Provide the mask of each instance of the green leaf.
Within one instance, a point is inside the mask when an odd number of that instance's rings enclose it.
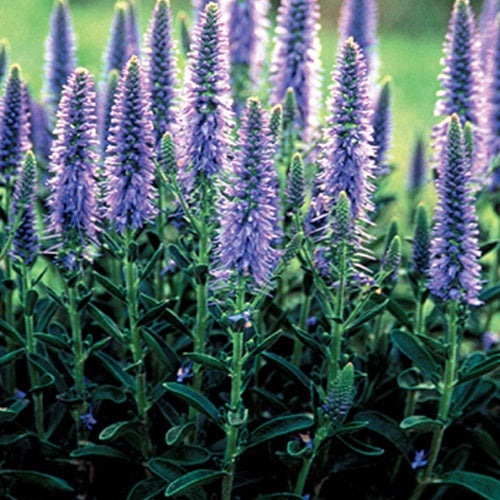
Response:
[[[189,267],[189,259],[179,247],[179,246],[173,243],[167,246],[167,251],[170,256],[176,263],[180,270],[183,270]]]
[[[161,244],[148,261],[140,273],[140,280],[142,281],[148,278],[155,266],[161,258],[163,254],[164,248],[162,244]]]
[[[183,354],[192,360],[197,363],[207,368],[228,373],[230,372],[230,368],[222,361],[212,356],[205,354],[192,352],[188,352]]]
[[[165,311],[163,315],[165,320],[175,329],[184,334],[191,336],[191,332],[184,324],[177,314],[169,308],[165,308]]]
[[[379,412],[373,411],[362,411],[355,416],[362,421],[367,421],[369,430],[383,436],[391,442],[401,453],[410,462],[410,455],[413,448],[412,442],[402,430],[396,421]]]
[[[310,333],[303,330],[297,327],[294,327],[294,332],[298,338],[304,345],[309,347],[314,350],[323,355],[327,355],[325,349]]]
[[[259,426],[250,433],[248,440],[248,447],[251,447],[274,438],[285,435],[295,433],[301,430],[312,427],[314,420],[312,416],[305,414],[294,414],[292,415],[279,416]]]
[[[168,372],[174,372],[175,370],[176,359],[175,354],[171,350],[167,352],[168,346],[162,342],[162,346],[159,341],[154,334],[146,329],[143,329],[142,335],[145,342],[148,347],[151,351],[157,358],[160,362],[162,366],[168,367]]]
[[[482,290],[483,291],[479,294],[478,299],[485,303],[489,303],[494,301],[500,298],[500,284],[496,284],[488,287]]]
[[[167,309],[167,305],[169,301],[164,301],[149,309],[139,318],[138,323],[138,327],[152,322],[157,319],[159,320],[164,316]]]
[[[58,308],[57,304],[50,300],[46,300],[44,304],[36,314],[35,317],[36,321],[35,322],[35,330],[41,332],[46,330],[49,322]],[[43,298],[40,302],[44,302]]]
[[[273,353],[267,352],[263,354],[264,358],[269,361],[276,366],[282,371],[295,380],[301,384],[308,390],[310,382],[308,377],[297,367],[292,364],[283,357]]]
[[[194,422],[188,422],[181,425],[175,426],[168,430],[165,435],[165,441],[168,446],[172,446],[176,444],[180,441],[192,431],[194,427]]]
[[[91,396],[93,402],[108,400],[113,402],[117,404],[120,404],[126,401],[126,396],[122,389],[118,387],[110,385],[98,385],[92,392]]]
[[[352,322],[348,323],[345,327],[347,331],[355,329],[373,318],[378,315],[387,308],[390,299],[386,299],[381,303],[370,309],[357,318],[354,318]]]
[[[53,334],[37,332],[34,335],[36,339],[57,349],[60,349],[66,351],[70,351],[69,344],[67,340],[66,341]]]
[[[477,428],[472,430],[472,434],[479,448],[490,456],[497,464],[500,463],[500,448],[493,437],[486,431],[483,429]]]
[[[94,270],[93,275],[98,282],[114,297],[125,303],[126,303],[126,297],[124,291],[118,287],[109,279],[105,276],[101,274]]]
[[[207,462],[211,456],[210,452],[203,448],[198,446],[189,446],[185,445],[170,449],[162,455],[163,459],[171,461],[175,465],[198,465]]]
[[[52,492],[60,491],[71,492],[75,490],[64,480],[54,476],[36,471],[24,470],[0,469],[0,475],[11,476],[20,481],[26,484],[27,483],[33,485],[34,489],[40,487],[48,490]]]
[[[442,474],[437,481],[440,483],[458,485],[464,487],[489,500],[498,500],[500,497],[500,481],[490,476],[466,471],[453,471]]]
[[[121,421],[110,425],[101,431],[99,435],[99,439],[105,441],[112,441],[127,433],[136,429],[137,427],[137,421]]]
[[[148,461],[148,469],[155,474],[160,478],[169,483],[182,476],[185,474],[185,470],[182,468],[173,464],[169,461],[162,458],[153,458]]]
[[[188,473],[175,480],[166,487],[165,496],[170,497],[182,493],[184,494],[191,490],[211,483],[222,478],[225,474],[224,472],[211,470],[200,469]]]
[[[110,446],[106,445],[89,444],[85,446],[72,451],[69,455],[73,458],[90,457],[98,457],[113,458],[122,460],[129,461],[129,459],[125,453]]]
[[[32,316],[34,312],[38,299],[38,293],[34,290],[29,290],[26,294],[26,305],[24,313],[29,316]]]
[[[398,386],[403,389],[408,391],[427,390],[434,390],[436,386],[433,382],[425,381],[421,371],[414,367],[411,367],[399,373],[397,378]]]
[[[408,316],[403,308],[392,298],[389,298],[388,311],[404,326],[410,331],[413,332],[413,323],[409,320]]]
[[[444,426],[441,422],[422,415],[414,415],[405,418],[400,424],[401,429],[414,431],[419,432],[429,432],[434,431],[436,428]]]
[[[18,332],[2,319],[0,317],[0,332],[4,333],[5,336],[16,342],[17,345],[24,345],[24,340],[23,338]]]
[[[126,500],[152,500],[158,497],[164,489],[165,485],[164,481],[155,477],[150,477],[144,480],[137,482],[129,493]]]
[[[94,305],[90,303],[88,310],[91,316],[104,331],[109,335],[120,343],[124,343],[126,339],[122,332],[113,320]]]
[[[347,437],[347,436],[343,437],[337,436],[338,439],[344,443],[347,447],[356,452],[366,456],[377,456],[382,455],[385,451],[384,449],[364,443],[356,439],[351,436]]]
[[[480,252],[481,258],[483,258],[497,247],[500,241],[500,240],[493,240],[488,242],[484,243],[480,246]]]
[[[25,349],[23,348],[19,348],[19,349],[9,352],[6,354],[2,356],[0,356],[0,366],[2,366],[21,357],[24,353]]]
[[[121,365],[113,358],[104,352],[100,351],[101,352],[97,352],[95,356],[102,362],[104,366],[116,379],[133,392],[135,392],[135,381],[133,377],[125,371]]]
[[[396,347],[411,360],[421,370],[425,377],[430,379],[431,381],[436,382],[439,380],[439,365],[434,360],[427,350],[418,340],[414,335],[401,331],[393,331],[391,334],[391,338]]]
[[[460,375],[457,385],[462,384],[469,381],[482,376],[491,372],[499,368],[500,366],[500,352],[495,352],[497,353],[490,354],[487,358],[472,366],[468,368],[465,372]]]
[[[218,411],[214,404],[207,398],[191,388],[175,382],[164,383],[164,387],[178,397],[186,402],[190,406],[196,409],[215,423],[220,424]]]
[[[274,345],[279,338],[280,338],[282,334],[282,330],[278,330],[278,331],[264,338],[255,348],[251,353],[251,356],[255,356],[265,351]]]

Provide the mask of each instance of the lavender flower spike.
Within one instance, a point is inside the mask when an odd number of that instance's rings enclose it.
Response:
[[[0,119],[0,185],[9,185],[11,177],[14,175],[20,165],[25,154],[30,147],[29,137],[30,131],[29,97],[27,89],[22,77],[19,65],[15,64],[11,67],[5,86],[5,91],[1,102]]]
[[[495,28],[497,16],[500,12],[500,4],[498,0],[484,0],[479,22],[479,31],[481,39],[481,60],[483,63],[488,61],[488,52],[495,43]]]
[[[410,196],[414,195],[422,188],[426,181],[427,173],[427,164],[425,154],[425,146],[423,138],[419,136],[416,141],[410,164],[408,180],[408,189]]]
[[[178,70],[176,60],[177,49],[173,36],[173,25],[172,14],[169,0],[157,0],[147,32],[145,51],[145,71],[148,81],[155,124],[155,132],[156,144],[158,144],[165,133],[173,131],[172,126],[176,124],[177,120],[175,103],[176,99],[177,74]]]
[[[97,239],[99,220],[97,193],[96,171],[99,162],[97,133],[96,98],[94,82],[92,76],[86,69],[78,68],[71,75],[63,89],[55,131],[56,138],[53,142],[51,151],[49,169],[53,176],[48,183],[50,191],[48,202],[50,210],[48,232],[57,239],[58,259],[68,271],[80,270],[84,260],[92,261],[92,246],[98,244]]]
[[[127,229],[139,229],[156,216],[157,210],[155,203],[156,193],[153,188],[155,173],[154,158],[153,117],[150,107],[150,98],[139,61],[136,56],[132,56],[123,71],[118,84],[115,101],[111,113],[111,127],[108,140],[109,144],[106,154],[105,166],[107,179],[106,196],[107,218],[114,223],[121,234]]]
[[[352,219],[368,222],[368,213],[374,209],[371,197],[374,188],[371,182],[375,168],[374,160],[375,152],[373,146],[373,128],[371,124],[372,114],[368,90],[368,83],[365,58],[357,43],[350,37],[339,50],[337,61],[337,66],[332,74],[331,97],[329,104],[330,116],[328,120],[327,139],[320,167],[322,174],[320,181],[320,191],[326,195],[326,208],[328,213],[342,190],[350,200]]]
[[[439,77],[442,87],[439,92],[434,115],[445,118],[433,128],[434,163],[436,167],[439,162],[439,152],[446,146],[448,125],[447,118],[453,114],[457,114],[463,128],[468,121],[473,127],[475,148],[474,149],[473,168],[476,178],[481,178],[487,172],[487,154],[488,140],[484,131],[486,113],[484,107],[483,76],[481,64],[479,60],[479,41],[477,36],[474,16],[468,0],[456,0],[454,5],[444,46],[445,57],[442,59],[443,69]]]
[[[106,78],[109,72],[114,69],[121,71],[129,58],[129,39],[128,4],[123,2],[117,2],[115,5],[110,35],[104,60],[104,77]]]
[[[50,30],[46,41],[45,64],[45,82],[43,90],[44,100],[49,109],[49,115],[53,118],[56,112],[60,99],[62,89],[71,73],[76,69],[76,44],[69,7],[65,0],[56,0],[53,9],[50,20]]]
[[[487,69],[487,75],[488,91],[487,95],[488,103],[488,119],[489,137],[491,138],[489,154],[490,158],[500,155],[500,13],[496,20],[494,30],[494,34],[487,58],[488,62]],[[500,185],[500,171],[497,169],[494,174],[493,187]]]
[[[180,180],[187,192],[191,191],[200,176],[210,178],[226,168],[230,139],[230,133],[233,121],[231,92],[229,72],[229,60],[227,34],[217,5],[211,1],[205,8],[194,31],[185,78],[185,94],[182,115],[184,121],[182,125],[184,149],[182,156],[182,169],[180,173]]]
[[[376,53],[377,37],[376,39],[377,21],[377,11],[376,0],[344,0],[339,20],[339,41],[341,46],[350,36],[360,46],[367,60],[367,64],[368,72],[371,76],[373,82],[376,78],[376,73],[378,66],[378,58]]]
[[[392,88],[390,79],[386,79],[379,93],[375,106],[372,122],[374,132],[373,139],[373,144],[376,149],[375,161],[376,167],[376,176],[379,177],[389,174],[390,170],[388,160],[388,154],[391,148],[392,120]]]
[[[127,50],[129,59],[133,54],[140,58],[140,44],[139,21],[139,16],[137,4],[136,0],[127,0],[127,43],[128,47]]]
[[[100,96],[100,100],[99,127],[101,150],[103,154],[106,152],[108,145],[108,140],[111,124],[111,113],[115,98],[120,74],[116,69],[115,69],[110,72],[103,88],[103,92]]]
[[[259,80],[263,63],[265,59],[268,36],[269,23],[267,16],[270,7],[269,0],[228,0],[220,5],[225,9],[225,15],[228,25],[232,83],[235,99],[241,101],[244,94],[249,90],[248,82],[255,86]]]
[[[478,220],[475,212],[474,199],[469,185],[472,179],[464,148],[463,135],[459,117],[454,114],[448,122],[448,135],[445,147],[441,152],[437,187],[438,201],[434,214],[434,226],[430,251],[429,288],[433,295],[444,301],[449,300],[480,306],[478,295],[481,289],[480,273],[481,268],[478,262],[480,255],[478,244]]]
[[[34,262],[37,256],[40,247],[36,222],[36,217],[34,211],[34,205],[36,194],[36,161],[33,153],[30,151],[26,154],[25,160],[17,180],[12,200],[9,222],[9,232],[13,230],[16,223],[19,223],[12,241],[12,247],[10,253],[11,258],[23,263],[27,266],[31,266]]]
[[[250,98],[244,111],[242,124],[240,146],[233,164],[231,182],[220,202],[219,210],[220,222],[220,229],[218,237],[218,260],[222,269],[230,274],[234,273],[239,277],[247,277],[256,285],[263,286],[268,282],[275,267],[279,254],[273,245],[280,236],[277,232],[278,208],[277,175],[274,169],[267,117],[258,100]]]
[[[2,84],[5,76],[7,73],[9,57],[9,43],[5,38],[0,41],[0,84]]]
[[[298,108],[298,129],[303,129],[302,138],[307,141],[318,124],[317,109],[319,105],[321,80],[320,75],[321,66],[319,57],[320,45],[318,34],[319,28],[319,6],[317,0],[283,0],[278,12],[278,26],[276,30],[276,45],[272,56],[271,71],[272,92],[270,97],[271,105],[275,105],[283,101],[288,88],[293,88]]]

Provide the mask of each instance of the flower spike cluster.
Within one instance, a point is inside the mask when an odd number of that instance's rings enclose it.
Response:
[[[230,141],[230,133],[233,121],[231,90],[230,84],[228,43],[225,24],[221,22],[221,15],[215,2],[209,2],[202,14],[194,30],[185,81],[184,107],[182,111],[183,125],[182,123],[184,150],[182,154],[182,168],[180,178],[183,187],[187,192],[191,191],[200,177],[210,178],[226,169],[227,158]]]
[[[69,76],[76,68],[76,44],[69,7],[66,0],[56,0],[51,16],[50,23],[50,30],[46,41],[45,64],[45,81],[43,93],[45,97],[44,100],[48,106],[50,115],[54,117],[60,100],[62,88],[66,83]]]
[[[298,111],[297,122],[298,129],[302,131],[303,139],[308,141],[317,125],[317,112],[319,105],[321,80],[320,75],[320,44],[318,35],[319,29],[319,8],[317,0],[284,0],[279,8],[278,15],[278,26],[276,30],[276,45],[272,56],[271,71],[272,92],[270,97],[271,105],[275,105],[283,101],[289,87],[294,90]]]
[[[235,99],[242,101],[244,95],[248,90],[248,82],[255,86],[258,81],[265,58],[268,39],[269,22],[267,16],[270,7],[269,0],[228,0],[222,4],[225,11],[225,17],[228,23],[229,44],[230,50],[232,84]]]
[[[487,71],[488,93],[487,92],[488,106],[488,120],[489,136],[491,139],[489,153],[490,158],[500,155],[500,13],[496,19],[492,44],[487,59],[488,60]],[[493,187],[500,185],[500,172],[497,168],[494,174]]]
[[[150,98],[139,61],[136,55],[132,57],[122,72],[111,114],[111,125],[106,154],[105,167],[107,180],[106,195],[107,218],[114,224],[121,234],[127,229],[133,230],[141,228],[155,217],[157,212],[155,201],[156,195],[153,186],[155,176],[154,157],[153,117],[150,107]]]
[[[138,8],[136,0],[127,0],[128,4],[127,5],[127,40],[128,48],[127,46],[128,54],[129,59],[133,54],[140,58],[140,44],[139,21],[139,17]]]
[[[218,260],[222,269],[228,273],[234,273],[239,277],[248,277],[255,285],[264,286],[268,282],[275,267],[279,254],[274,245],[281,235],[278,232],[278,206],[277,177],[273,164],[267,116],[257,99],[251,98],[248,102],[243,115],[240,146],[233,164],[233,170],[230,183],[221,199],[219,208],[220,222],[220,229],[218,237]]]
[[[34,262],[40,249],[34,206],[36,195],[36,161],[33,153],[29,151],[26,156],[21,170],[17,179],[12,201],[9,224],[10,231],[14,229],[14,226],[19,218],[19,224],[15,232],[10,253],[11,258],[23,263],[27,266],[31,266]]]
[[[26,86],[22,78],[20,67],[15,63],[11,68],[6,82],[4,94],[2,98],[0,116],[0,185],[9,185],[11,177],[13,176],[22,162],[24,155],[30,147],[29,139],[30,129],[29,98]]]
[[[374,81],[378,65],[378,60],[376,52],[377,40],[376,34],[377,26],[377,9],[376,0],[344,0],[339,19],[339,41],[341,46],[350,36],[358,44],[366,57],[368,72]]]
[[[434,226],[431,245],[429,275],[430,279],[429,288],[434,295],[443,301],[450,300],[473,305],[479,305],[478,295],[481,289],[480,273],[481,268],[478,262],[480,255],[478,244],[478,221],[475,211],[473,194],[470,187],[471,173],[464,149],[463,135],[459,117],[454,114],[447,122],[448,133],[445,147],[441,152],[437,183],[438,202],[434,214]]]
[[[427,165],[425,151],[425,146],[423,138],[419,136],[416,141],[409,168],[408,183],[408,190],[410,195],[414,195],[416,193],[422,188],[426,181],[427,171]]]
[[[411,266],[417,277],[420,278],[427,276],[429,267],[430,230],[426,208],[423,204],[419,204],[415,216],[415,228],[412,252]]]
[[[104,60],[104,76],[107,77],[108,73],[114,69],[121,71],[127,62],[130,56],[130,40],[129,3],[117,2],[115,5],[113,19]]]
[[[172,126],[176,124],[177,120],[175,105],[177,80],[176,45],[173,36],[173,25],[172,14],[169,0],[158,0],[155,5],[147,33],[145,51],[145,72],[148,80],[152,109],[156,126],[154,131],[157,145],[165,133],[172,130]]]
[[[92,246],[98,244],[97,235],[99,228],[99,212],[97,200],[97,167],[99,162],[97,133],[96,96],[93,78],[86,69],[78,68],[71,75],[63,89],[54,133],[56,137],[52,145],[49,168],[53,176],[48,183],[50,191],[48,203],[50,210],[48,232],[57,239],[58,259],[66,270],[73,271],[81,269],[85,260],[92,261]]]
[[[481,39],[481,60],[483,63],[487,63],[488,57],[488,52],[495,43],[495,33],[497,16],[500,12],[500,4],[498,0],[484,0],[479,22],[479,32]]]
[[[5,76],[8,70],[9,52],[9,45],[7,40],[0,40],[0,84],[2,84]]]
[[[109,74],[101,96],[100,95],[101,103],[99,117],[99,127],[101,150],[104,155],[108,146],[108,140],[111,124],[111,112],[116,94],[120,73],[114,68]]]
[[[439,97],[434,112],[435,116],[445,118],[433,128],[433,147],[435,152],[434,163],[437,167],[439,153],[443,148],[446,142],[448,125],[447,118],[453,114],[458,116],[463,128],[468,121],[473,125],[475,147],[474,151],[473,168],[476,178],[481,178],[487,171],[487,157],[486,152],[488,141],[485,135],[484,124],[485,111],[484,107],[483,78],[482,68],[479,58],[479,41],[477,36],[474,16],[468,0],[456,0],[454,5],[444,46],[443,69],[439,77],[443,89],[437,93]]]

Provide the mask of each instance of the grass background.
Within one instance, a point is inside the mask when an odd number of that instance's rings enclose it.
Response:
[[[434,123],[433,110],[439,85],[437,79],[440,69],[439,61],[442,54],[442,47],[453,0],[379,0],[379,52],[381,61],[380,76],[390,75],[393,79],[394,99],[394,139],[392,156],[396,169],[390,180],[390,188],[399,192],[405,189],[407,168],[417,133],[427,138]],[[0,38],[7,38],[11,46],[11,61],[20,63],[24,74],[35,95],[39,97],[43,79],[44,45],[53,0],[0,0]],[[79,65],[86,67],[99,79],[102,69],[102,56],[108,38],[113,9],[114,0],[70,0],[70,4],[77,38]],[[341,0],[322,0],[321,31],[324,91],[326,95],[337,46],[337,21]],[[137,0],[140,10],[141,33],[145,32],[155,0]],[[190,14],[190,0],[170,0],[176,20],[175,29],[179,33],[178,13],[182,10]],[[480,1],[471,1],[477,13],[480,9]]]

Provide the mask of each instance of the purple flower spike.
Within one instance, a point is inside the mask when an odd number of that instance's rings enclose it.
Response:
[[[477,298],[481,288],[481,268],[478,262],[480,255],[478,244],[478,220],[475,212],[474,201],[470,186],[471,174],[464,149],[463,133],[458,115],[453,115],[448,122],[448,135],[445,147],[441,152],[438,172],[437,187],[438,201],[434,214],[434,226],[430,252],[429,289],[438,299],[464,302],[474,306],[482,304]]]
[[[46,41],[45,64],[45,82],[43,91],[45,104],[48,106],[51,118],[54,118],[61,96],[61,92],[63,87],[66,83],[69,76],[76,68],[76,43],[69,8],[65,0],[56,0],[50,19],[50,30]]]
[[[392,91],[391,80],[387,79],[384,83],[378,95],[372,120],[373,130],[373,144],[376,149],[375,159],[376,169],[376,177],[380,177],[390,173],[390,169],[388,161],[388,154],[391,148],[392,132]]]
[[[127,0],[127,31],[128,59],[133,55],[135,55],[140,58],[140,44],[139,21],[139,15],[136,0]]]
[[[119,80],[120,74],[115,68],[109,73],[108,78],[104,86],[100,101],[99,128],[101,150],[104,156],[109,144],[108,141],[111,125],[111,113],[116,95],[116,92]]]
[[[257,99],[253,98],[248,100],[243,116],[240,145],[233,164],[233,170],[230,183],[221,199],[219,207],[220,227],[218,238],[218,260],[223,273],[234,273],[239,277],[248,277],[253,283],[262,286],[268,282],[277,262],[279,254],[274,245],[280,235],[277,228],[278,212],[277,176],[273,164],[267,116]]]
[[[410,195],[413,195],[419,191],[424,185],[427,179],[427,165],[425,153],[425,144],[423,138],[419,136],[416,142],[410,164],[408,180],[408,188]]]
[[[130,34],[129,36],[128,4],[123,2],[116,2],[114,12],[110,34],[104,61],[104,76],[107,77],[108,73],[114,69],[121,71],[129,59],[129,46]]]
[[[320,74],[321,66],[319,55],[320,51],[319,33],[319,8],[317,0],[283,0],[278,12],[278,26],[276,30],[276,43],[272,58],[271,69],[271,78],[272,90],[270,98],[271,106],[282,102],[289,87],[294,90],[298,109],[297,128],[302,131],[302,138],[307,141],[318,124],[317,112],[319,104],[321,80]]]
[[[378,67],[378,58],[376,52],[377,39],[376,35],[377,25],[377,8],[375,0],[344,0],[339,20],[339,44],[342,45],[350,36],[360,46],[367,60],[367,65],[368,71],[374,81],[376,76],[376,72]]]
[[[491,139],[489,151],[489,159],[500,155],[500,14],[496,19],[494,26],[491,42],[487,56],[487,78],[488,90],[487,94],[488,122],[489,136]],[[495,170],[493,186],[497,188],[500,183],[500,170]]]
[[[30,117],[30,137],[35,154],[45,162],[48,162],[52,138],[50,132],[49,121],[46,108],[38,102],[30,95],[29,97]]]
[[[2,84],[6,74],[8,70],[9,52],[9,45],[7,40],[0,40],[0,84]]]
[[[11,68],[6,82],[4,94],[1,101],[0,112],[0,185],[10,185],[10,180],[17,170],[21,163],[25,154],[30,147],[29,137],[30,131],[29,96],[26,86],[22,79],[20,65],[14,64]]]
[[[263,63],[265,59],[269,25],[267,17],[269,10],[269,0],[229,0],[223,4],[228,25],[232,83],[235,99],[244,102],[244,96],[250,89],[248,83],[256,85],[259,80]]]
[[[153,117],[150,107],[150,97],[138,58],[133,55],[121,74],[111,115],[111,126],[105,164],[107,179],[106,196],[107,216],[110,221],[115,223],[118,230],[121,234],[127,229],[139,229],[156,217],[157,209],[155,204],[156,194],[153,185],[155,179],[153,125]]]
[[[345,192],[350,202],[352,218],[356,220],[368,221],[367,213],[373,211],[374,207],[370,198],[374,188],[370,181],[375,170],[373,140],[372,113],[368,91],[368,85],[365,58],[357,43],[350,37],[341,48],[338,54],[337,65],[332,75],[333,83],[330,87],[331,97],[329,104],[330,116],[328,120],[327,138],[320,167],[322,174],[320,191],[326,195],[326,211],[328,212],[337,200],[341,191]]]
[[[442,151],[447,140],[448,124],[447,118],[454,113],[459,117],[462,129],[467,121],[473,126],[474,146],[473,170],[477,179],[483,177],[487,170],[487,153],[488,141],[484,130],[486,113],[484,100],[482,67],[479,58],[479,51],[480,47],[473,13],[468,0],[456,0],[454,5],[444,46],[445,57],[442,59],[443,69],[439,77],[443,89],[438,92],[439,99],[436,104],[434,115],[445,118],[433,128],[433,147],[435,152],[434,161],[435,167],[439,162],[439,152]]]
[[[484,0],[479,22],[479,32],[481,40],[481,61],[486,62],[488,58],[488,50],[496,43],[495,36],[496,22],[498,14],[500,13],[500,4],[498,0]]]
[[[27,266],[31,266],[34,262],[37,256],[40,247],[34,209],[34,204],[36,196],[36,162],[35,157],[30,150],[26,156],[24,163],[18,177],[13,195],[9,220],[9,231],[13,230],[14,225],[19,217],[19,224],[16,230],[12,245],[10,255],[12,259],[23,263]]]
[[[200,177],[211,177],[226,169],[227,159],[230,142],[230,133],[233,122],[231,90],[230,84],[228,43],[225,24],[221,22],[221,15],[216,4],[210,1],[201,15],[199,21],[194,30],[185,81],[185,90],[184,107],[182,111],[183,124],[182,122],[184,150],[182,156],[182,168],[180,172],[180,179],[186,191],[191,191]]]
[[[172,127],[177,123],[176,108],[176,91],[177,81],[176,44],[173,37],[173,27],[172,14],[169,0],[158,0],[153,11],[147,34],[145,50],[145,71],[148,81],[155,123],[155,131],[156,145],[166,132],[173,132]]]
[[[71,75],[63,89],[54,133],[56,137],[52,144],[49,168],[53,176],[48,185],[50,192],[48,203],[50,210],[48,233],[57,239],[56,247],[59,253],[59,260],[66,269],[70,271],[82,269],[83,260],[92,261],[92,244],[97,245],[98,217],[96,170],[99,162],[97,133],[96,102],[95,88],[93,78],[86,69],[78,68]]]

